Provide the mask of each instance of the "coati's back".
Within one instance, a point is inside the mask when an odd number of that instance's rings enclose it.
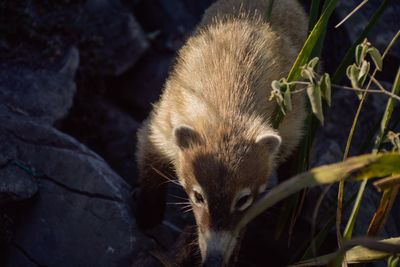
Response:
[[[161,221],[164,208],[165,187],[164,174],[173,170],[189,198],[198,228],[198,241],[204,266],[219,266],[227,264],[236,247],[238,236],[232,231],[240,220],[243,213],[266,188],[267,178],[279,162],[290,154],[302,136],[302,127],[305,116],[303,94],[293,95],[293,110],[287,113],[278,130],[271,127],[272,114],[276,107],[276,102],[268,101],[271,91],[271,82],[287,76],[305,39],[307,23],[304,12],[295,0],[274,0],[271,16],[267,21],[267,15],[270,4],[269,0],[219,0],[207,10],[201,23],[193,35],[179,52],[176,62],[166,83],[164,91],[159,102],[155,104],[149,118],[139,131],[137,156],[141,179],[141,187],[138,206],[138,222],[145,227],[153,226]]]
[[[266,0],[220,0],[213,4],[205,13],[202,21],[194,34],[180,51],[175,65],[166,84],[164,93],[155,111],[159,119],[156,124],[160,124],[159,133],[167,138],[172,136],[172,128],[178,123],[194,124],[201,128],[209,128],[210,121],[214,120],[219,123],[227,117],[231,117],[235,114],[249,114],[253,118],[262,119],[264,123],[269,124],[275,105],[274,101],[269,102],[272,81],[287,76],[293,63],[305,40],[307,32],[307,22],[305,14],[298,2],[293,0],[284,0],[274,1],[270,19],[267,18],[270,1]],[[294,148],[297,144],[301,135],[304,116],[303,104],[304,98],[300,95],[295,95],[293,101],[294,110],[287,115],[278,130],[282,138],[282,146],[279,157],[284,159]],[[175,144],[171,144],[164,150],[169,154],[174,150]]]

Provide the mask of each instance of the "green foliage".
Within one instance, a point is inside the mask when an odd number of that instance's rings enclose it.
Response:
[[[367,239],[352,239],[352,235],[357,219],[358,212],[362,204],[363,194],[370,178],[381,178],[373,182],[375,186],[382,194],[381,200],[370,223],[367,235],[376,235],[385,224],[391,209],[400,189],[400,177],[399,170],[390,169],[400,164],[400,134],[392,132],[388,126],[396,103],[400,98],[400,68],[399,68],[391,91],[386,91],[380,83],[375,78],[376,71],[382,71],[384,58],[387,53],[399,36],[399,31],[382,54],[365,39],[369,32],[377,22],[389,1],[384,0],[376,11],[356,42],[349,49],[333,76],[332,83],[329,73],[318,74],[316,70],[319,54],[315,55],[317,43],[320,42],[326,28],[326,22],[335,5],[334,1],[326,1],[324,6],[323,13],[315,25],[320,1],[312,1],[309,26],[312,30],[303,48],[297,58],[287,78],[283,78],[272,82],[271,100],[275,99],[278,105],[274,114],[273,127],[277,128],[287,112],[292,110],[291,95],[305,91],[308,95],[311,111],[323,126],[324,119],[323,108],[324,103],[331,105],[331,94],[332,88],[352,90],[361,98],[347,142],[343,162],[336,165],[325,166],[295,176],[291,179],[279,185],[266,196],[253,205],[239,225],[238,229],[244,226],[265,209],[292,194],[297,194],[295,199],[299,199],[298,192],[303,189],[322,184],[340,183],[338,197],[336,219],[336,224],[339,250],[335,253],[301,262],[298,266],[311,266],[323,264],[329,264],[333,266],[345,266],[349,263],[372,261],[387,258],[394,254],[388,261],[388,266],[397,266],[400,247],[399,238],[383,241]],[[345,168],[349,160],[354,163],[352,159],[346,160],[349,152],[354,132],[356,128],[359,116],[368,93],[379,93],[384,94],[389,98],[381,121],[370,134],[377,133],[374,149],[371,154],[364,156],[370,158],[374,163],[355,168],[346,173]],[[343,200],[345,185],[344,180],[348,181],[352,174],[356,174],[360,187],[354,201],[353,208],[343,233],[343,242],[340,230],[343,209],[351,204],[352,199],[344,205]],[[303,170],[310,147],[315,126],[311,127],[313,119],[307,118],[307,142],[303,142],[300,151]],[[382,143],[390,143],[392,146],[393,158],[372,160],[377,155],[390,155],[379,153]],[[333,222],[331,220],[311,242],[315,246],[322,245]],[[335,84],[342,79],[344,72],[351,83],[351,87],[342,86]],[[284,205],[293,213],[299,212],[292,206]],[[307,248],[306,257],[310,257],[312,251],[311,246]],[[319,177],[320,170],[330,170]],[[370,89],[370,85],[376,85],[379,90]],[[386,246],[387,242],[391,243],[394,239],[396,243]],[[284,218],[290,218],[286,212]],[[310,56],[318,56],[310,60]],[[304,80],[299,81],[300,77]]]
[[[328,20],[336,6],[337,0],[328,0],[326,7],[323,12],[318,21],[310,33],[293,66],[286,80],[289,82],[297,81],[301,75],[301,66],[307,63],[309,59],[312,54],[315,47],[318,43],[323,33],[326,29]],[[284,114],[281,107],[278,107],[274,112],[272,124],[274,128],[278,128],[284,116]]]

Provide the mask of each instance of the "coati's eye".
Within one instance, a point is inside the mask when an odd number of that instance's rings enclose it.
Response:
[[[244,190],[238,194],[234,202],[234,210],[237,210],[242,211],[249,207],[252,204],[253,200],[253,196],[252,198],[250,189],[246,189]]]
[[[195,190],[193,190],[193,200],[195,204],[200,205],[204,204],[204,198],[202,194]]]

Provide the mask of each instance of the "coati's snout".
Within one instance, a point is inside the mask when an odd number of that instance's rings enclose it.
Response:
[[[175,163],[176,173],[189,198],[198,228],[198,242],[203,261],[203,266],[223,266],[228,263],[231,256],[237,245],[238,237],[234,235],[234,230],[242,217],[258,196],[265,191],[268,177],[273,167],[274,157],[279,148],[281,140],[277,134],[270,131],[265,133],[247,132],[243,129],[239,135],[233,134],[228,125],[223,126],[220,133],[208,133],[202,130],[198,130],[186,125],[180,125],[174,129],[174,137],[179,150],[178,159]],[[207,138],[212,138],[215,142],[208,142]],[[220,140],[216,144],[215,140]]]

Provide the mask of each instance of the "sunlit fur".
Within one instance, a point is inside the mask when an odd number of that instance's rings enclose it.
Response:
[[[142,186],[146,186],[146,166],[151,162],[157,162],[161,166],[170,164],[176,172],[177,176],[190,197],[194,185],[201,187],[207,202],[204,209],[193,205],[193,210],[199,229],[199,234],[203,235],[208,231],[218,231],[225,230],[234,226],[241,214],[231,214],[231,206],[236,194],[245,188],[250,188],[255,199],[259,190],[276,166],[290,154],[298,144],[303,132],[302,126],[305,118],[304,103],[304,94],[293,95],[293,110],[287,113],[278,130],[272,129],[271,124],[272,113],[276,108],[276,103],[268,101],[271,91],[271,81],[287,76],[305,40],[307,29],[306,16],[296,0],[275,0],[271,17],[266,21],[267,8],[270,2],[266,0],[219,0],[207,10],[200,25],[179,52],[176,62],[171,71],[160,100],[155,105],[149,118],[138,133],[138,161],[142,176]],[[178,146],[174,134],[174,128],[180,125],[190,126],[198,135],[199,141],[183,149]],[[282,141],[279,151],[275,154],[256,142],[257,138],[266,134],[278,134]]]

